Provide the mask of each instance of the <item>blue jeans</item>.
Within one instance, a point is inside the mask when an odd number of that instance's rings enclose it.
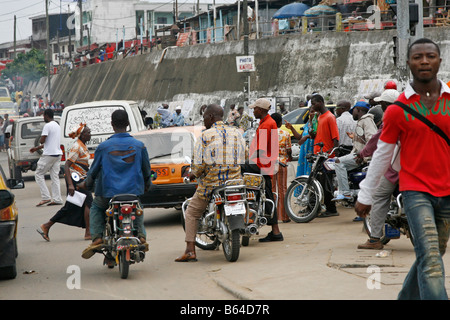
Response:
[[[109,206],[109,202],[110,198],[95,196],[90,209],[89,222],[90,220],[90,230],[91,236],[93,241],[98,238],[102,238],[104,235],[105,226],[106,222],[106,216],[105,212]],[[138,237],[146,238],[146,233],[144,223],[144,216],[143,214],[140,216],[136,216],[136,219],[134,221],[134,225],[138,232]]]
[[[450,196],[442,197],[435,197],[427,193],[412,191],[404,191],[402,194],[404,206],[410,228],[413,236],[416,259],[404,281],[402,289],[398,295],[398,299],[422,299],[426,300],[437,299],[449,300],[447,294],[445,287],[445,275],[442,257],[446,249],[449,236],[450,216]]]

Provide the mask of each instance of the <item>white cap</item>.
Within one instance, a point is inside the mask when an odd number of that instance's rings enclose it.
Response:
[[[390,103],[394,103],[397,99],[400,94],[397,90],[393,89],[387,89],[380,95],[382,96],[376,97],[375,96],[374,101],[378,102],[383,101]]]
[[[268,110],[271,108],[271,104],[270,101],[264,98],[258,98],[253,104],[249,105],[250,110],[251,109],[255,109],[253,108],[257,107]]]
[[[178,106],[174,109],[177,110],[181,110],[182,109],[181,106]]]

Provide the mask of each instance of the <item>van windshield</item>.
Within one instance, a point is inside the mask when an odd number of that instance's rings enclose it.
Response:
[[[117,105],[119,106],[95,106],[69,110],[67,113],[64,136],[68,137],[71,132],[75,130],[79,127],[81,123],[85,123],[91,130],[91,135],[93,136],[101,134],[102,135],[110,135],[115,134],[111,125],[111,116],[114,111],[118,109],[124,110],[123,106]],[[130,131],[130,127],[128,127],[126,131]]]

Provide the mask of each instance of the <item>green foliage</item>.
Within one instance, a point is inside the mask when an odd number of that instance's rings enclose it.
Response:
[[[24,78],[24,85],[31,81],[37,80],[47,75],[46,61],[45,52],[32,48],[29,52],[25,53],[19,53],[13,62],[7,64],[6,69],[2,71],[2,75],[11,78],[18,76]]]

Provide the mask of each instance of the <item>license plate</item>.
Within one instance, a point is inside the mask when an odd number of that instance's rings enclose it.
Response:
[[[157,169],[156,170],[157,176],[161,177],[163,176],[167,176],[169,173],[169,169],[167,168],[159,168]]]
[[[244,205],[244,203],[234,203],[236,204],[224,205],[225,213],[227,216],[232,215],[236,215],[245,214],[246,212]]]

